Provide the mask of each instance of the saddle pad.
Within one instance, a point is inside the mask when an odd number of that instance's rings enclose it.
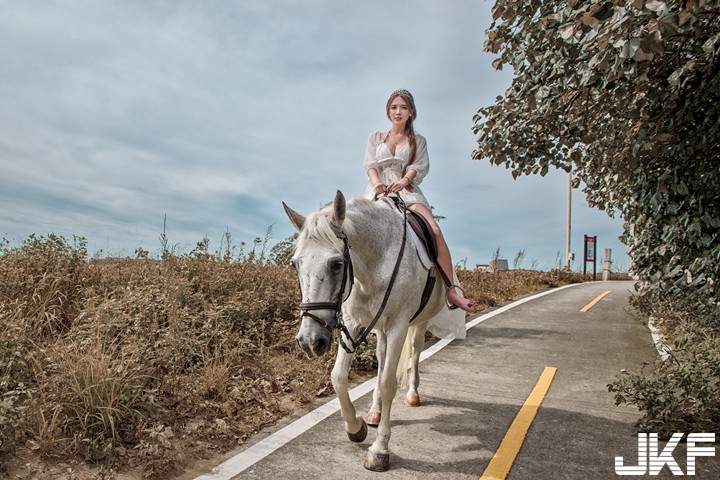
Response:
[[[428,269],[432,268],[435,264],[428,253],[427,248],[423,241],[418,236],[411,226],[408,224],[408,232],[411,238],[416,247],[417,252],[423,266]],[[385,196],[380,198],[390,205],[395,212],[403,218],[403,213],[397,206],[393,200]],[[410,214],[410,210],[408,210],[408,214]]]

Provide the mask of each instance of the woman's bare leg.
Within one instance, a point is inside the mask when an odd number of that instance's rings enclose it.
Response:
[[[446,275],[452,281],[453,274],[452,263],[449,249],[440,230],[429,209],[421,204],[411,204],[409,208],[423,215],[428,221],[436,237],[438,250],[437,263],[439,267]],[[448,302],[452,305],[456,305],[463,310],[470,312],[475,303],[475,300],[463,298],[454,287],[447,290],[447,296]]]

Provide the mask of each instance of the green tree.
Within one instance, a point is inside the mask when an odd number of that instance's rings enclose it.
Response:
[[[511,87],[491,106],[480,109],[474,120],[479,145],[472,157],[511,169],[514,177],[524,174],[546,174],[551,166],[573,173],[575,187],[582,181],[589,203],[612,214],[620,213],[626,221],[624,238],[634,263],[634,272],[645,281],[642,293],[676,302],[683,310],[697,315],[716,328],[720,328],[717,283],[720,270],[720,143],[718,139],[720,104],[720,21],[720,0],[569,0],[496,0],[484,50],[498,54],[493,67],[512,66],[515,74]]]

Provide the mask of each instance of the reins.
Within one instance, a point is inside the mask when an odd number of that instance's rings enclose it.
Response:
[[[403,212],[403,234],[400,248],[392,274],[379,309],[370,324],[360,332],[358,338],[354,340],[342,320],[342,304],[349,296],[352,290],[354,273],[347,238],[344,232],[340,231],[335,233],[344,243],[344,250],[343,254],[345,265],[342,284],[337,299],[332,302],[308,302],[300,304],[301,316],[307,316],[319,323],[328,330],[339,329],[341,333],[339,343],[347,353],[352,354],[364,342],[379,320],[386,306],[399,271],[405,248],[407,235],[407,210],[404,202],[398,193],[393,199]],[[330,325],[309,311],[313,310],[325,310],[330,309],[335,310],[335,325]],[[343,299],[348,273],[350,278],[350,290],[347,296]],[[350,344],[350,348],[342,338],[343,333]]]

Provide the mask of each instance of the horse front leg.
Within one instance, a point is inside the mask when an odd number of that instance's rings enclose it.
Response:
[[[376,471],[385,471],[389,469],[389,443],[391,431],[391,406],[397,391],[397,378],[396,373],[400,355],[407,330],[406,329],[388,334],[384,358],[384,367],[379,377],[379,385],[381,401],[381,410],[382,414],[378,425],[377,436],[375,441],[368,450],[368,454],[364,466],[367,470]]]
[[[335,364],[331,373],[331,380],[339,401],[341,409],[341,415],[345,423],[346,432],[350,440],[354,442],[360,442],[364,441],[367,435],[367,425],[363,419],[357,416],[355,408],[350,398],[348,390],[348,379],[350,364],[355,354],[349,354],[342,348],[338,348],[338,352]]]

